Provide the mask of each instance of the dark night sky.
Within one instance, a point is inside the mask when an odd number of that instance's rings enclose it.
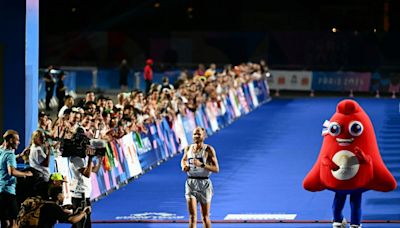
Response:
[[[121,31],[134,29],[142,31],[197,30],[233,30],[237,31],[248,30],[254,31],[287,30],[325,30],[337,27],[343,30],[369,30],[375,28],[383,30],[383,14],[384,2],[390,2],[390,17],[392,29],[396,29],[399,16],[398,3],[394,1],[374,0],[348,0],[322,1],[318,2],[306,0],[287,0],[269,1],[257,0],[235,1],[213,0],[117,0],[113,1],[51,0],[40,1],[41,15],[41,27],[48,32],[55,32],[61,29],[70,31],[83,30],[117,30]]]
[[[229,61],[234,62],[255,58],[270,57],[271,62],[280,65],[297,65],[339,67],[347,66],[354,67],[372,67],[384,65],[398,65],[400,61],[400,45],[398,41],[400,36],[400,1],[390,0],[341,0],[316,2],[309,0],[278,0],[274,1],[260,0],[231,1],[221,0],[110,0],[106,1],[80,0],[40,0],[40,62],[42,66],[53,64],[64,65],[100,65],[105,66],[114,65],[124,58],[128,58],[135,64],[141,65],[148,56],[160,62],[171,62],[175,63],[212,61],[221,62]],[[323,61],[313,59],[320,55],[325,55],[330,57]],[[183,39],[186,43],[187,49],[178,42]],[[332,34],[332,28],[336,28],[338,33]]]

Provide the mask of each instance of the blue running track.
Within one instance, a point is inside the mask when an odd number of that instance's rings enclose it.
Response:
[[[308,221],[316,221],[327,222],[331,220],[331,206],[334,194],[329,191],[313,193],[306,191],[302,188],[302,180],[317,159],[322,141],[321,133],[323,120],[329,119],[335,111],[339,98],[279,99],[273,100],[238,120],[228,127],[206,139],[206,143],[211,144],[216,150],[220,165],[220,173],[211,175],[215,193],[211,209],[211,220],[221,221],[229,214],[296,214],[295,222]],[[176,215],[179,220],[188,220],[184,191],[185,175],[180,169],[181,155],[167,161],[136,180],[94,203],[92,221],[117,221],[117,218],[124,219],[128,216],[147,212],[158,213],[168,213]],[[400,124],[399,101],[392,99],[356,99],[369,115],[374,125],[383,159],[397,180],[400,181]],[[372,221],[381,220],[400,220],[400,190],[387,193],[369,191],[363,194],[363,219]],[[273,224],[215,224],[213,227],[332,227],[329,223],[311,224],[296,223],[292,224],[277,223]],[[96,224],[95,227],[187,227],[187,224],[140,223],[125,223],[121,224]],[[400,227],[400,224],[379,224],[365,223],[362,227]],[[344,211],[345,217],[349,218],[350,211],[348,201]]]

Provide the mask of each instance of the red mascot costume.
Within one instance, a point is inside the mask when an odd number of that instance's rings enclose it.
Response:
[[[322,134],[324,138],[318,159],[311,170],[305,178],[303,182],[303,186],[306,190],[314,192],[326,189],[336,192],[333,204],[333,216],[334,218],[333,227],[339,228],[346,227],[346,222],[342,215],[342,211],[348,194],[350,195],[351,213],[351,228],[361,227],[361,198],[363,191],[372,190],[387,192],[396,189],[397,184],[394,178],[386,167],[381,158],[372,124],[368,116],[358,103],[352,100],[343,100],[338,104],[336,112],[329,121],[325,121]]]

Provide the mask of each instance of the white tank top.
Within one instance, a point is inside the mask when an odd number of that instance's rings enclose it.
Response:
[[[195,158],[199,160],[201,162],[205,164],[206,163],[206,159],[205,152],[208,145],[204,144],[200,152],[195,155],[193,151],[194,145],[195,144],[190,145],[190,146],[188,151],[187,162],[190,168],[188,172],[187,171],[188,176],[193,177],[208,177],[211,175],[211,171],[208,170],[204,168],[198,167],[195,166],[193,162],[194,157]]]

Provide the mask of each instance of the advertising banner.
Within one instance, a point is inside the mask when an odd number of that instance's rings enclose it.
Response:
[[[250,92],[249,83],[245,83],[247,84],[243,84],[243,91],[245,98],[246,102],[248,105],[250,109],[251,110],[252,110],[256,107],[255,106],[253,103],[252,98]]]
[[[153,148],[151,140],[152,136],[153,135],[149,132],[148,134],[140,133],[134,133],[133,136],[133,140],[137,149],[137,152],[140,163],[143,170],[145,170],[155,164],[159,161],[159,159],[157,155],[157,150]]]
[[[268,84],[270,89],[289,90],[309,91],[311,88],[312,78],[313,76],[311,71],[294,71],[276,70],[272,70],[270,71],[271,75],[268,79]]]
[[[379,73],[377,72],[372,73],[370,90],[374,92],[379,91],[382,93],[394,93],[392,92],[398,93],[400,90],[400,79],[397,75],[396,73],[390,72],[383,72]]]
[[[250,104],[247,103],[243,88],[241,87],[239,87],[236,92],[237,92],[237,95],[239,103],[242,108],[242,114],[246,114],[250,112]]]
[[[365,92],[369,91],[370,87],[371,78],[372,74],[369,72],[323,72],[317,71],[313,72],[312,89],[318,91],[351,91],[349,90]]]
[[[234,117],[240,117],[241,114],[240,109],[241,108],[239,104],[238,103],[237,96],[233,89],[229,90],[229,99],[227,99],[228,104],[229,104],[233,111]]]
[[[190,111],[187,111],[185,116],[182,117],[183,126],[185,131],[186,137],[188,144],[192,144],[193,142],[192,133],[196,126],[195,120],[194,113]]]
[[[206,117],[209,121],[212,132],[215,132],[219,130],[219,128],[217,118],[219,114],[218,113],[217,106],[216,108],[216,103],[211,101],[207,101],[205,109]]]
[[[159,135],[157,129],[157,125],[153,123],[154,124],[147,125],[147,127],[149,130],[148,134],[146,135],[148,136],[153,148],[154,154],[156,157],[157,161],[159,161],[163,159],[163,148],[162,146],[163,142],[159,137]]]
[[[142,171],[142,170],[139,160],[135,146],[133,139],[133,134],[135,134],[131,132],[123,137],[121,139],[117,140],[119,145],[120,145],[123,152],[128,163],[128,165],[129,173],[130,177],[136,176],[143,172]]]
[[[126,181],[133,176],[130,172],[129,167],[132,160],[127,158],[127,156],[125,156],[125,151],[128,151],[127,149],[124,151],[120,145],[117,141],[112,141],[107,146],[107,151],[105,156],[102,161],[95,160],[95,162],[102,162],[102,168],[99,169],[98,173],[91,175],[92,187],[92,193],[91,198],[96,198],[101,195],[105,193],[113,188],[117,187]],[[133,174],[138,173],[133,168]],[[131,135],[129,134],[123,137],[131,137]],[[128,153],[128,157],[130,156]]]
[[[165,117],[161,122],[161,130],[164,137],[164,142],[163,142],[166,147],[166,155],[167,157],[172,156],[176,153],[177,153],[178,143],[175,136],[175,133],[172,131],[170,123]]]
[[[178,114],[176,119],[175,120],[173,127],[173,131],[175,132],[176,136],[178,139],[179,146],[178,149],[179,151],[183,150],[187,145],[188,147],[188,143],[182,120],[182,118],[181,114]]]

